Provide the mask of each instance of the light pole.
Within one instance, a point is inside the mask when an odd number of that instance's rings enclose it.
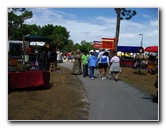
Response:
[[[143,45],[143,34],[139,34],[141,37],[142,35],[141,44],[140,46],[142,47]]]

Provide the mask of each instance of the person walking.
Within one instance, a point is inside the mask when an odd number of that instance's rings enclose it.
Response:
[[[102,80],[106,79],[107,69],[110,64],[108,54],[108,52],[104,52],[104,53],[100,58],[100,63],[102,78]]]
[[[87,50],[85,50],[83,56],[82,54],[81,58],[83,69],[83,77],[89,76],[88,75],[88,61],[89,55]]]
[[[94,52],[90,52],[90,55],[88,59],[88,65],[90,73],[90,75],[89,75],[92,80],[94,79],[94,71],[97,65],[98,60],[97,59],[95,55],[94,56]]]
[[[121,72],[120,63],[120,59],[117,55],[117,52],[114,51],[112,54],[113,54],[113,56],[110,61],[111,66],[110,67],[110,72],[111,76],[110,81],[112,79],[116,81],[118,81],[119,77],[118,75],[120,71]]]
[[[82,74],[81,61],[81,55],[82,55],[80,50],[78,50],[80,49],[76,50],[75,54],[75,58],[74,56],[75,60],[73,64],[72,70],[72,74],[77,75],[81,75]]]
[[[100,47],[99,52],[97,57],[98,63],[99,74],[102,78],[102,69],[100,59],[103,54],[104,54],[104,50],[105,49],[101,48]]]

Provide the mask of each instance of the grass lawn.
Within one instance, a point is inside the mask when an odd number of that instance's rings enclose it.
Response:
[[[156,95],[156,87],[155,89],[154,84],[156,80],[157,74],[153,75],[150,74],[150,73],[143,71],[142,70],[141,74],[137,73],[139,72],[137,71],[132,68],[126,67],[122,67],[122,72],[119,76],[120,79],[125,82],[128,83],[133,86],[139,89],[143,90],[151,95]]]
[[[59,66],[56,68],[56,72],[51,72],[51,76],[50,80],[51,88],[49,89],[45,89],[41,87],[36,88],[22,89],[13,90],[9,92],[8,97],[8,120],[86,120],[88,117],[88,111],[89,105],[87,102],[86,96],[84,88],[82,84],[76,76],[72,75],[71,76],[71,71],[65,68]]]

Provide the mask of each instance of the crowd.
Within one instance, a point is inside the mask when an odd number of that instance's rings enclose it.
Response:
[[[119,73],[121,73],[120,60],[119,56],[117,56],[117,52],[107,50],[100,48],[98,53],[94,50],[88,51],[86,50],[82,53],[79,49],[74,52],[62,53],[54,48],[49,50],[49,51],[44,47],[39,51],[36,49],[32,49],[28,52],[30,56],[30,62],[32,62],[32,66],[31,70],[41,69],[44,70],[49,70],[50,66],[50,63],[55,63],[55,66],[57,66],[57,62],[62,60],[65,59],[68,61],[73,61],[72,74],[77,75],[83,75],[83,77],[88,77],[93,80],[95,79],[94,72],[95,69],[99,71],[99,74],[102,80],[108,79],[116,81],[120,80],[119,79]],[[156,81],[154,85],[157,90],[156,96],[153,100],[153,101],[158,102],[158,75]],[[152,75],[158,73],[158,67],[156,66],[157,67],[148,70]],[[109,75],[111,77],[108,77],[108,73]]]
[[[113,51],[114,52],[103,50],[105,49],[100,48],[98,53],[93,50],[89,51],[84,51],[82,54],[80,50],[76,50],[74,57],[74,61],[75,60],[73,64],[72,71],[73,74],[78,75],[83,74],[83,77],[89,76],[93,81],[94,79],[94,70],[97,69],[99,70],[99,74],[100,74],[102,80],[109,78],[107,76],[108,72],[110,75],[110,80],[113,80],[118,81],[119,78],[118,75],[121,71],[120,64],[120,59],[117,55],[117,53]],[[87,72],[89,71],[89,73]],[[88,69],[89,67],[89,70]]]
[[[80,50],[78,50],[76,51],[74,57],[75,61],[74,61],[72,69],[72,73],[75,75],[79,75],[83,74],[83,77],[85,77],[87,76],[93,80],[94,80],[94,70],[97,69],[99,70],[99,74],[100,74],[102,80],[110,78],[109,79],[111,80],[118,81],[119,77],[119,73],[121,73],[120,60],[121,59],[117,56],[117,52],[113,51],[107,51],[101,48],[98,53],[99,54],[94,53],[96,52],[92,50],[88,52],[89,51],[84,51],[82,54]],[[153,99],[153,102],[158,102],[158,77],[157,75],[156,81],[154,85],[157,91],[156,95]],[[152,75],[158,73],[158,67],[156,66],[155,68],[147,70],[152,74]],[[110,77],[107,77],[108,74],[110,74]],[[89,71],[88,69],[89,67]]]

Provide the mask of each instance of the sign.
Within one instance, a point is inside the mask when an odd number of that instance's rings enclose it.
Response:
[[[102,38],[102,48],[107,49],[114,50],[114,47],[116,38]]]
[[[102,47],[102,42],[100,41],[93,41],[93,47],[94,49],[98,49]]]
[[[45,42],[30,42],[30,45],[33,46],[44,46],[45,44]]]

